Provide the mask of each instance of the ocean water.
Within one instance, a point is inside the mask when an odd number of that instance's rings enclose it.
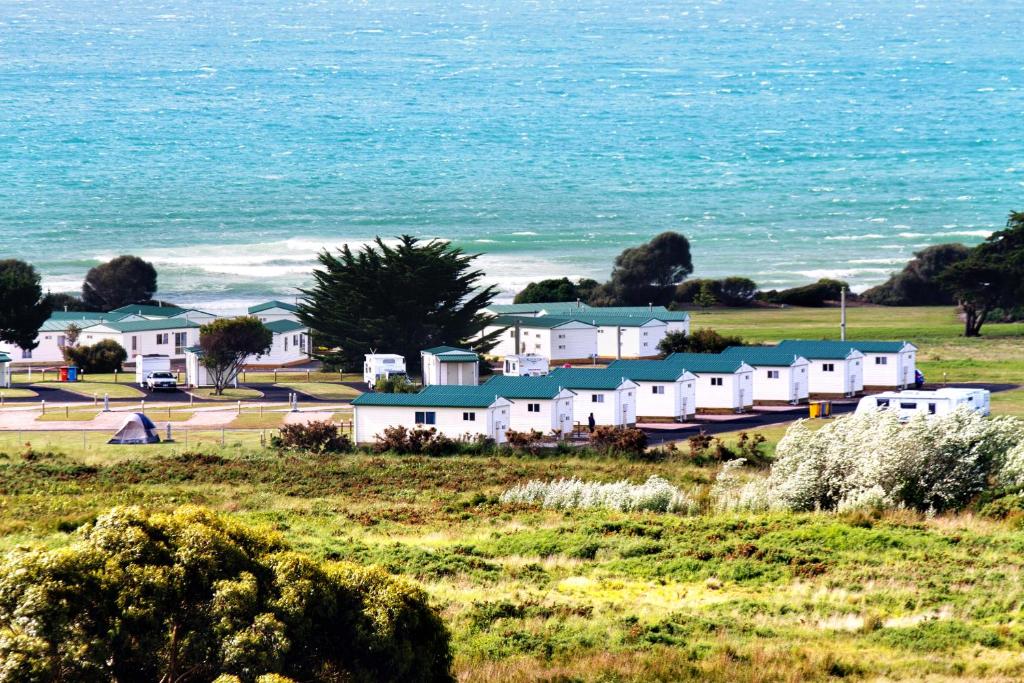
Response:
[[[667,229],[690,236],[698,275],[744,274],[766,287],[787,286],[831,275],[863,287],[881,280],[923,245],[946,241],[976,242],[1002,225],[1009,210],[1024,208],[1024,64],[1019,39],[1024,3],[1017,1],[781,0],[632,2],[618,0],[412,1],[0,0],[0,255],[34,261],[52,291],[76,289],[88,266],[119,253],[137,253],[157,263],[163,297],[223,310],[269,296],[288,297],[306,283],[318,250],[403,233],[448,239],[482,256],[488,279],[511,291],[533,278],[561,275],[604,278],[617,251]]]

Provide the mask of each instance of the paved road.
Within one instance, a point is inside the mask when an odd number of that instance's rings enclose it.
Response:
[[[49,404],[78,403],[92,403],[94,398],[68,391],[59,387],[25,386],[37,393],[36,397],[4,398],[5,404],[37,404],[44,399]],[[244,402],[288,403],[289,394],[296,390],[277,386],[271,383],[245,383],[244,387],[255,389],[263,393],[262,399],[249,399]],[[147,392],[145,397],[147,401],[163,403],[190,403],[190,395],[184,390],[172,391]],[[348,400],[324,399],[298,391],[300,402],[347,403]],[[197,397],[191,399],[196,404],[215,404],[224,402]],[[130,401],[138,399],[119,399],[111,397],[112,401]]]

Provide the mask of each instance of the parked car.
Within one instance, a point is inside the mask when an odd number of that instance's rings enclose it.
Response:
[[[177,382],[174,374],[167,371],[156,371],[148,374],[144,380],[143,387],[149,391],[170,390],[177,390]]]

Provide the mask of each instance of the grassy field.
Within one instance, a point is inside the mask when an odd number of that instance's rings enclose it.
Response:
[[[348,400],[357,397],[361,392],[346,385],[336,383],[316,382],[292,382],[288,383],[278,383],[276,386],[299,392],[314,397],[327,400]]]
[[[261,444],[284,414],[245,412],[224,429],[177,431],[176,443],[137,447],[103,446],[109,434],[86,431],[0,434],[0,548],[64,545],[70,530],[113,504],[142,504],[163,510],[192,502],[275,528],[312,556],[374,564],[423,584],[451,629],[459,681],[700,681],[754,683],[851,680],[1014,681],[1024,679],[1024,527],[1021,514],[998,520],[974,512],[932,516],[911,513],[700,515],[545,510],[499,503],[501,491],[530,479],[644,480],[655,474],[705,495],[717,468],[690,463],[684,443],[671,461],[655,463],[569,457],[411,457],[365,455],[321,458],[270,451]],[[850,309],[850,338],[906,338],[916,342],[928,380],[1024,383],[1024,325],[988,325],[981,340],[964,340],[950,309],[864,309]],[[694,324],[757,341],[837,335],[837,310],[695,311]],[[1024,416],[1024,390],[993,394],[993,411]],[[769,456],[786,427],[764,428]],[[735,445],[739,433],[721,435],[726,445]],[[338,411],[335,420],[351,420],[351,412]]]
[[[7,398],[32,398],[38,396],[38,393],[30,389],[20,388],[4,388],[0,390],[0,397]]]
[[[96,418],[100,411],[96,408],[86,409],[73,409],[68,407],[51,409],[44,414],[39,415],[35,421],[47,422],[52,421],[90,421]]]
[[[31,385],[35,387],[59,389],[91,398],[96,396],[101,400],[105,394],[112,399],[144,398],[148,395],[133,386],[126,384],[86,381],[78,382],[42,382]]]
[[[191,391],[196,397],[210,400],[225,401],[229,401],[248,400],[262,398],[263,393],[255,389],[244,387],[226,387],[220,395],[215,394],[214,388],[199,388]]]

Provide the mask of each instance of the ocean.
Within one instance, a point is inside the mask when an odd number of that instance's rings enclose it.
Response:
[[[156,263],[162,298],[224,311],[270,297],[289,298],[306,285],[318,251],[404,233],[449,240],[481,256],[487,278],[509,294],[533,278],[558,276],[606,278],[615,254],[664,230],[681,231],[692,241],[696,276],[745,275],[770,289],[827,277],[847,278],[858,290],[882,280],[924,245],[949,241],[977,242],[1002,225],[1010,209],[1024,209],[1024,64],[1020,47],[1021,1],[780,0],[645,2],[613,0],[396,1],[0,0],[0,256],[33,261],[51,291],[76,290],[89,266],[120,253],[136,253]]]

